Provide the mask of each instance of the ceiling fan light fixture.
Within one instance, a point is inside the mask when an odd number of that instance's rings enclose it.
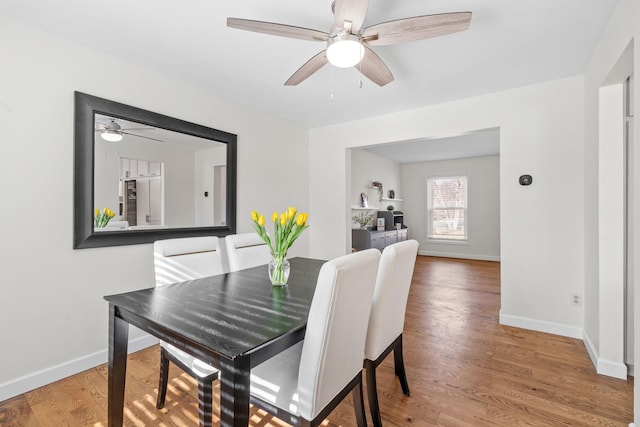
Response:
[[[108,130],[104,130],[101,134],[101,137],[105,140],[111,142],[117,142],[121,141],[123,137],[120,133]]]
[[[326,53],[329,63],[337,67],[344,68],[352,67],[360,63],[364,55],[365,51],[360,39],[358,36],[352,34],[338,33],[335,37],[328,39]]]

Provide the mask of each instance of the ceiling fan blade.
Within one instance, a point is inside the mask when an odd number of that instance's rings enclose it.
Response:
[[[344,28],[344,21],[346,20],[352,22],[351,29],[354,34],[355,33],[359,32],[363,24],[368,7],[369,0],[335,0],[332,6],[335,17],[335,26],[337,30]]]
[[[323,50],[314,56],[309,60],[302,66],[285,82],[285,86],[293,86],[297,85],[309,77],[320,69],[329,62],[326,56],[326,50]]]
[[[131,133],[129,132],[122,131],[119,133],[137,137],[151,140],[159,142],[164,142],[162,140],[145,136],[140,135]]]
[[[380,46],[431,38],[454,33],[465,30],[469,27],[472,13],[470,12],[455,12],[406,18],[374,25],[365,29],[363,33],[363,37],[366,43],[371,46]]]
[[[394,80],[394,77],[389,69],[379,56],[369,48],[365,46],[365,53],[361,63],[354,67],[370,80],[380,86],[384,86]]]
[[[276,23],[235,18],[227,18],[227,26],[232,28],[278,36],[314,41],[326,41],[329,36],[326,32],[305,28]]]
[[[133,130],[137,131],[142,130],[156,130],[156,128],[150,127],[144,127],[142,128],[122,128],[119,130],[124,131],[129,131]]]

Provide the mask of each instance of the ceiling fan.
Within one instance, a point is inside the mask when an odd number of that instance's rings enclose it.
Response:
[[[472,12],[460,12],[418,16],[385,22],[362,28],[368,7],[369,0],[335,0],[331,5],[335,20],[329,32],[276,23],[236,18],[227,18],[227,26],[232,28],[304,40],[326,42],[326,48],[314,56],[301,67],[284,83],[288,86],[297,85],[328,63],[338,67],[347,68],[358,65],[357,69],[369,79],[380,86],[384,86],[394,80],[393,74],[382,60],[370,47],[388,45],[436,37],[466,30],[469,26]]]
[[[162,140],[149,137],[129,132],[131,130],[137,131],[144,130],[156,130],[152,127],[134,128],[123,128],[112,118],[107,124],[96,122],[95,126],[95,130],[100,133],[101,137],[105,140],[111,142],[120,142],[125,134],[141,138],[152,140],[159,142],[163,142]]]

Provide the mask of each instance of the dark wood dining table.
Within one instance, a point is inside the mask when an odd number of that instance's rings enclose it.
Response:
[[[108,414],[109,427],[121,426],[123,422],[124,396],[129,325],[133,325],[220,369],[220,426],[247,426],[249,421],[250,371],[255,366],[303,339],[310,307],[320,268],[325,261],[305,258],[292,258],[288,286],[273,288],[268,277],[266,265],[243,270],[160,287],[145,289],[104,297],[109,303]]]

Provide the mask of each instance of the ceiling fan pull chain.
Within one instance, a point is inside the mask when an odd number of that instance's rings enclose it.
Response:
[[[334,68],[331,64],[330,69],[330,101],[333,102],[334,100]]]

